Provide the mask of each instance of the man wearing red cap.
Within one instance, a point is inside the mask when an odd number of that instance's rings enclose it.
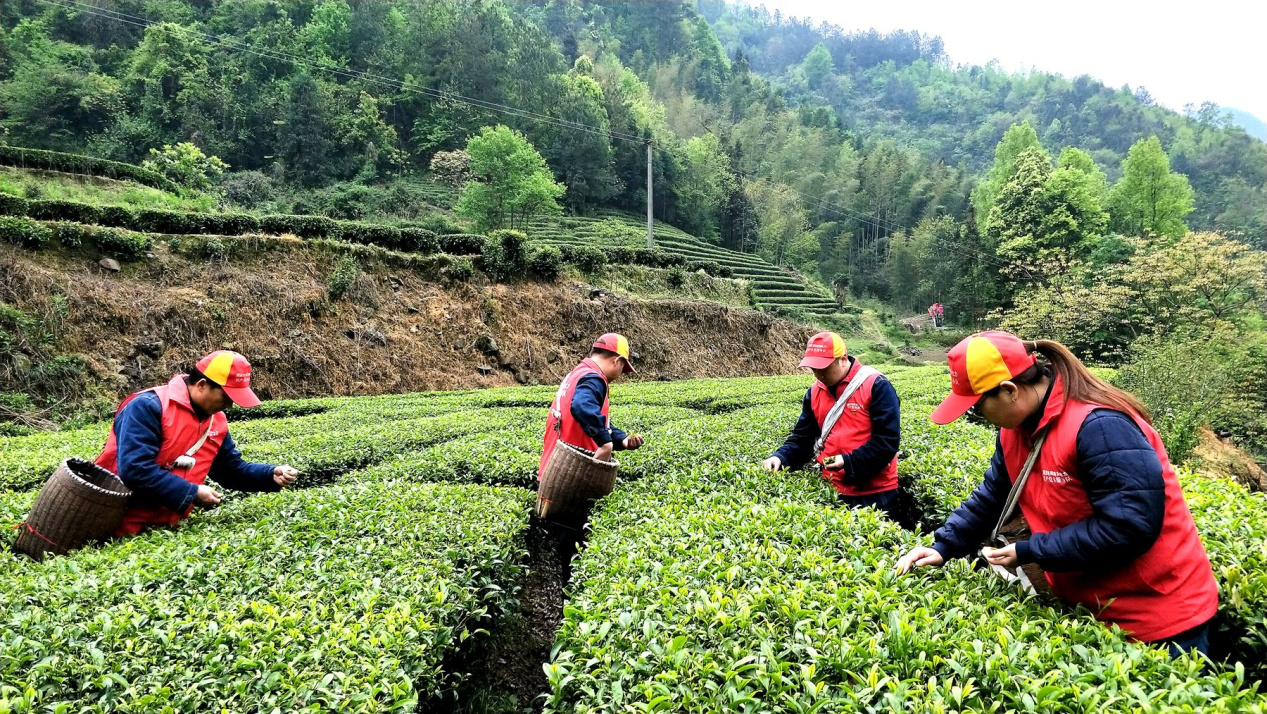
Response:
[[[122,524],[115,534],[119,537],[134,535],[150,527],[174,525],[189,515],[194,506],[210,509],[220,504],[221,495],[205,483],[208,476],[224,486],[245,491],[276,491],[291,483],[298,473],[288,465],[275,466],[245,462],[229,434],[224,410],[232,403],[248,409],[261,403],[250,387],[250,363],[238,353],[220,350],[204,356],[187,375],[176,375],[167,384],[135,393],[121,402],[103,451],[95,462],[116,474],[134,492]]]
[[[842,501],[853,507],[876,507],[895,520],[898,506],[897,454],[900,443],[900,402],[895,390],[884,375],[847,354],[844,340],[835,332],[821,332],[810,338],[800,367],[812,369],[817,381],[807,391],[797,424],[782,446],[762,464],[767,469],[798,468],[812,459],[821,467],[821,475],[835,487]]]
[[[614,450],[631,450],[639,448],[644,442],[642,435],[630,435],[610,425],[608,387],[625,373],[636,373],[631,361],[629,342],[625,336],[614,333],[605,333],[595,342],[589,356],[570,372],[560,385],[549,411],[544,438],[543,454],[539,463],[538,480],[559,440],[594,454],[598,460],[609,460]]]

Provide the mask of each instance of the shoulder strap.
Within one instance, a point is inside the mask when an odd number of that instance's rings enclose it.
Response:
[[[823,423],[820,435],[814,446],[814,457],[815,461],[821,455],[830,434],[837,422],[848,400],[867,379],[874,375],[879,375],[878,370],[863,364],[832,407]]]
[[[1028,478],[1036,464],[1047,435],[1047,430],[1043,429],[1036,437],[1033,445],[1020,473],[1011,488],[998,521],[991,535],[990,541],[994,542],[1005,525],[1010,522]]]
[[[185,454],[185,456],[192,457],[200,450],[207,440],[213,428],[215,418],[214,415],[208,419],[208,426],[199,439]]]

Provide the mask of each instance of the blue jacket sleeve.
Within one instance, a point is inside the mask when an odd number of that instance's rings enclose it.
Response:
[[[182,512],[192,505],[198,486],[157,465],[157,458],[162,445],[161,404],[156,394],[144,393],[127,404],[116,418],[112,428],[116,438],[118,476],[130,489],[142,499],[156,502],[174,511]]]
[[[981,485],[976,488],[972,495],[951,514],[944,525],[936,531],[933,548],[939,552],[945,560],[972,554],[991,533],[996,525],[1012,485],[1004,460],[1000,441],[996,438],[996,449]]]
[[[1109,409],[1100,409],[1091,413],[1081,427],[1076,441],[1079,474],[1092,508],[1092,516],[1047,533],[1035,533],[1029,540],[1018,543],[1017,554],[1021,562],[1034,562],[1051,572],[1085,571],[1090,572],[1113,569],[1142,555],[1155,543],[1161,532],[1165,510],[1165,486],[1159,457],[1135,422],[1124,413]]]
[[[248,492],[271,491],[279,491],[280,487],[274,480],[274,465],[245,462],[231,435],[226,434],[209,472],[209,477],[228,488]]]
[[[811,390],[807,390],[803,401],[801,413],[792,431],[786,439],[784,443],[773,455],[778,458],[784,467],[790,469],[800,468],[812,458],[814,444],[820,435],[821,430],[811,407]]]
[[[868,441],[844,456],[844,470],[847,477],[855,479],[874,476],[887,466],[897,454],[900,446],[900,401],[895,389],[886,377],[880,376],[873,383],[869,410],[872,431]]]
[[[581,425],[584,430],[600,447],[613,442],[613,450],[622,450],[626,433],[613,427],[608,429],[607,420],[601,415],[601,406],[607,394],[607,386],[600,376],[590,375],[581,379],[574,392],[570,410],[573,418]]]

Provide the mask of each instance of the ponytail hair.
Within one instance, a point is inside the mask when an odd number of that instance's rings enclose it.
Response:
[[[1098,378],[1063,344],[1050,340],[1024,341],[1027,352],[1039,355],[1042,359],[1039,364],[1025,371],[1013,381],[1022,384],[1036,383],[1041,380],[1045,366],[1061,379],[1066,397],[1077,401],[1102,405],[1139,416],[1151,424],[1151,415],[1146,406],[1135,396]]]

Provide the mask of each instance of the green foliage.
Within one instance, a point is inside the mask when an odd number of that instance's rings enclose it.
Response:
[[[327,292],[328,298],[332,303],[340,300],[347,294],[358,278],[360,273],[360,268],[355,256],[349,254],[342,257],[335,268],[327,279]]]
[[[92,242],[101,252],[124,261],[133,261],[142,259],[153,248],[154,238],[148,234],[112,229],[95,229],[88,232]]]
[[[810,87],[819,88],[823,83],[833,72],[833,59],[829,49],[820,42],[806,55],[801,68]]]
[[[456,686],[461,677],[446,667],[446,659],[493,618],[510,610],[509,587],[520,572],[520,534],[526,525],[531,493],[479,487],[384,483],[270,495],[230,503],[177,531],[162,531],[41,563],[13,559],[1,584],[8,630],[23,635],[5,641],[5,682],[18,687],[20,701],[3,694],[10,706],[54,709],[75,705],[92,712],[141,711],[160,705],[175,713],[220,708],[241,711],[294,711],[321,702],[331,710],[364,712],[409,711]],[[38,666],[52,645],[74,674]]]
[[[1117,229],[1121,232],[1139,236],[1164,236],[1174,238],[1182,237],[1188,230],[1183,219],[1194,210],[1194,195],[1186,176],[1170,170],[1168,157],[1155,135],[1134,144],[1128,156],[1122,163],[1122,178],[1113,188],[1111,198],[1114,219]]]
[[[526,236],[523,232],[503,229],[490,232],[480,259],[482,269],[495,281],[508,282],[523,276],[528,258]]]
[[[679,289],[685,286],[688,278],[685,269],[680,266],[675,266],[670,268],[667,274],[667,279],[669,286],[675,289]]]
[[[205,190],[218,183],[224,172],[230,167],[215,156],[208,156],[197,146],[187,141],[173,145],[164,145],[162,149],[150,149],[149,158],[142,163],[142,168],[149,170],[164,176],[177,184],[196,190]]]
[[[1043,148],[1032,126],[1027,121],[1017,124],[1013,124],[1005,133],[995,148],[994,161],[986,177],[977,185],[972,194],[972,203],[979,222],[978,229],[983,233],[989,232],[988,221],[998,197],[1008,183],[1012,181],[1017,172],[1019,159],[1026,150],[1033,149],[1050,164],[1050,157]]]
[[[559,249],[563,261],[576,267],[584,274],[589,275],[596,273],[606,265],[608,260],[607,255],[599,248],[588,245],[560,245]]]
[[[31,249],[41,249],[51,240],[51,232],[41,224],[24,218],[6,217],[0,217],[0,240]]]
[[[474,222],[480,230],[522,227],[533,215],[559,213],[561,209],[556,200],[563,195],[566,187],[555,182],[543,158],[521,133],[500,125],[483,129],[467,143],[466,150],[470,157],[470,170],[474,178],[464,189],[455,210]]]
[[[167,191],[179,191],[178,185],[161,174],[135,165],[82,155],[4,145],[0,145],[0,165],[82,174],[127,180]]]
[[[459,257],[452,260],[445,270],[446,276],[451,280],[457,282],[467,282],[473,278],[476,270],[474,261],[466,257]]]
[[[480,255],[484,250],[488,240],[485,236],[473,234],[445,234],[436,236],[442,252],[454,255]]]
[[[558,247],[546,245],[533,245],[528,252],[526,267],[531,274],[539,279],[551,282],[557,279],[561,270],[564,256]]]

